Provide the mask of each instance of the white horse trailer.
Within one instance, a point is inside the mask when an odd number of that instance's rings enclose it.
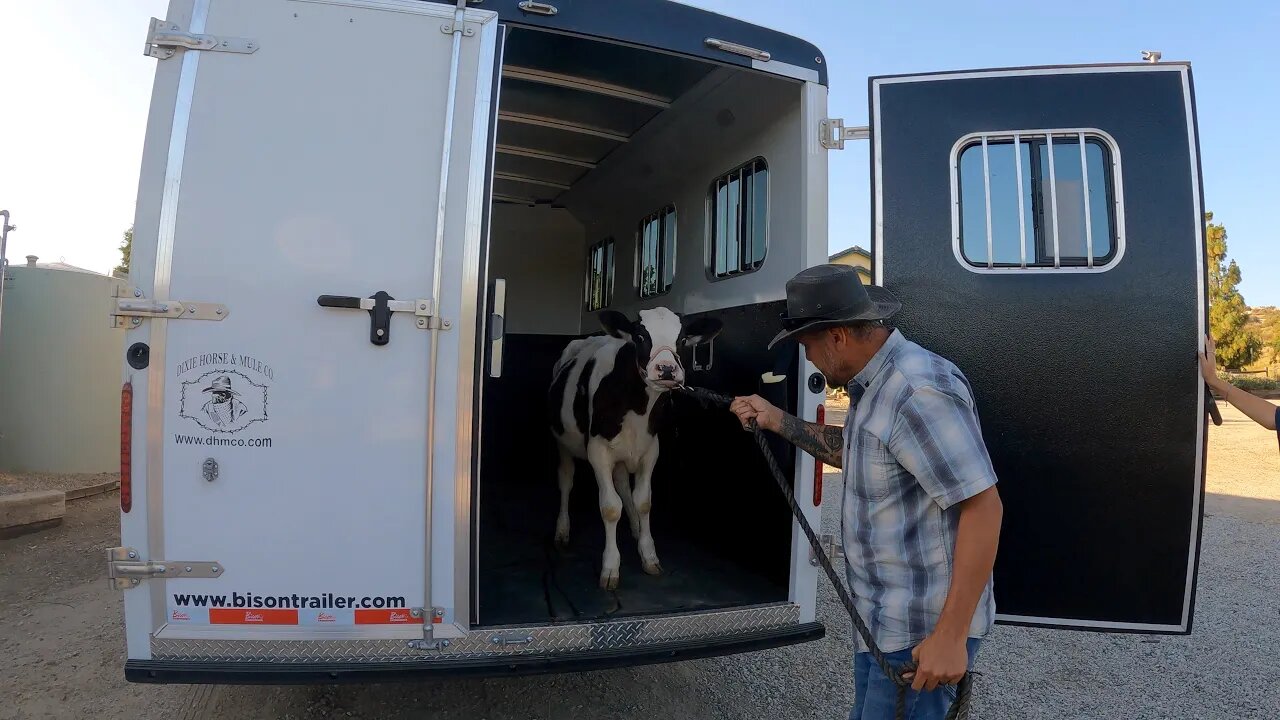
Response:
[[[552,366],[568,342],[599,331],[598,311],[659,307],[723,322],[720,336],[687,352],[688,383],[730,393],[758,392],[806,419],[819,415],[826,383],[795,347],[768,352],[789,276],[827,258],[828,153],[860,133],[826,117],[827,68],[817,47],[769,30],[668,1],[172,0],[166,21],[153,21],[145,51],[158,62],[140,179],[131,275],[114,300],[112,321],[126,333],[122,414],[121,546],[109,551],[109,575],[124,594],[128,679],[146,682],[319,682],[432,673],[514,673],[624,665],[746,651],[817,639],[815,564],[752,441],[727,413],[674,401],[653,480],[652,527],[664,574],[646,575],[624,532],[619,588],[597,585],[603,526],[585,466],[570,505],[575,533],[568,548],[556,548],[557,457],[546,408]],[[1200,522],[1204,406],[1194,358],[1204,314],[1198,162],[1188,66],[1156,64],[998,71],[872,79],[876,275],[905,299],[904,330],[958,360],[974,382],[1009,511],[995,589],[1003,621],[1148,632],[1189,632]],[[820,521],[821,468],[781,443],[775,449],[811,522]],[[1099,384],[1166,401],[1138,427],[1111,409],[1126,393],[1083,391]]]

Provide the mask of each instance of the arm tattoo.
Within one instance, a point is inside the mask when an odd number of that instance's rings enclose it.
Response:
[[[784,414],[779,432],[780,435],[799,448],[825,464],[838,468],[842,467],[843,433],[841,427],[805,422],[792,415]]]

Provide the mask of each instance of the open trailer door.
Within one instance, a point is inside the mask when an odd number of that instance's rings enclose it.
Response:
[[[122,546],[112,558],[112,574],[125,592],[130,679],[156,679],[155,663],[346,657],[356,652],[316,641],[386,642],[391,649],[467,621],[466,514],[458,510],[469,476],[470,381],[475,350],[476,283],[498,28],[496,13],[468,9],[460,26],[453,5],[392,0],[293,2],[278,0],[191,0],[173,2],[167,21],[153,24],[149,48],[158,65],[141,177],[130,292],[117,308],[130,350],[124,376],[133,398],[122,423],[134,440],[122,500]]]
[[[1006,510],[995,580],[998,618],[1003,622],[1145,632],[1190,632],[1202,514],[1205,399],[1197,365],[1205,314],[1202,205],[1191,71],[1184,63],[1004,70],[872,78],[871,83],[876,280],[894,291],[905,304],[899,324],[910,338],[954,361],[972,382]]]

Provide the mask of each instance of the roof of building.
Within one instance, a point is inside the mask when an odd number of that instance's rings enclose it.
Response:
[[[859,254],[869,258],[871,257],[870,252],[858,245],[855,245],[832,254],[829,256],[829,260],[834,260],[837,258],[853,253]]]

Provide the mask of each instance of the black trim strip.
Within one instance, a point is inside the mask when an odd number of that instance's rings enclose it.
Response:
[[[140,683],[230,684],[319,684],[412,681],[428,677],[488,677],[588,671],[648,664],[654,664],[763,650],[822,639],[825,635],[824,625],[814,622],[778,629],[752,632],[706,640],[670,643],[635,649],[591,651],[551,656],[500,657],[468,660],[304,664],[268,661],[220,662],[148,660],[128,660],[125,667],[126,681]]]
[[[554,17],[528,13],[519,9],[519,0],[487,0],[474,8],[497,12],[503,22],[511,25],[581,35],[710,60],[722,64],[753,68],[752,59],[709,47],[705,43],[706,38],[715,38],[767,51],[771,56],[770,62],[761,63],[760,70],[768,73],[771,62],[785,63],[817,72],[819,84],[826,86],[828,82],[826,58],[813,43],[780,32],[677,2],[663,0],[550,0],[559,9]],[[452,5],[451,0],[428,0]]]

